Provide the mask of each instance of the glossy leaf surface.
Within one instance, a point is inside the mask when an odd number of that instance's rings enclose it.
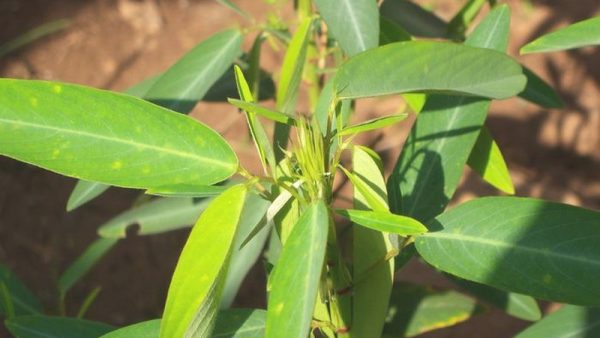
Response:
[[[247,192],[246,187],[242,185],[237,185],[232,187],[211,202],[194,227],[182,251],[172,278],[164,311],[160,337],[211,337],[228,264],[235,236],[242,212]]]
[[[340,67],[335,79],[339,98],[360,98],[412,92],[438,92],[468,95],[502,99],[516,95],[524,89],[526,81],[519,64],[505,54],[482,48],[477,48],[445,42],[425,41],[409,41],[389,44],[360,54],[350,59]]]
[[[229,146],[220,135],[193,119],[164,109],[136,98],[111,92],[74,85],[40,81],[1,79],[0,84],[0,154],[68,176],[120,186],[135,188],[150,188],[173,184],[201,184],[208,185],[224,180],[237,170],[237,158]]]
[[[600,212],[540,200],[510,197],[489,197],[473,200],[444,213],[428,224],[430,231],[416,239],[416,247],[423,259],[437,268],[462,278],[514,292],[531,295],[536,298],[582,305],[600,305],[600,293],[596,283],[600,276],[600,248],[597,244],[599,238]]]
[[[574,24],[545,35],[524,46],[521,50],[522,55],[523,54],[546,52],[564,50],[587,46],[600,45],[600,17],[595,17]]]
[[[39,314],[43,312],[42,305],[36,297],[14,273],[6,267],[0,264],[0,287],[7,291],[8,295],[4,295],[10,297],[10,302],[12,306],[13,314],[17,316]],[[0,297],[0,315],[8,316],[9,312],[5,301],[2,301],[3,297]]]
[[[514,186],[504,158],[498,146],[487,128],[482,128],[470,154],[467,162],[469,166],[483,178],[487,182],[498,189],[508,194],[515,194]]]
[[[340,45],[343,50],[350,56],[354,55],[377,46],[379,38],[379,15],[377,5],[375,1],[367,0],[341,0],[337,1],[323,0],[315,0],[315,3],[321,15],[327,24],[328,28]]]
[[[515,338],[546,338],[550,337],[565,338],[591,338],[600,336],[600,308],[590,308],[568,305],[564,305],[562,308],[546,317],[540,321],[534,324],[515,336]]]
[[[427,232],[427,228],[419,222],[411,218],[386,212],[381,212],[347,209],[335,210],[340,215],[345,217],[355,223],[371,229],[385,232],[394,233],[402,236],[417,235]]]
[[[96,338],[115,329],[112,326],[102,323],[79,319],[64,317],[40,316],[24,316],[12,318],[5,321],[6,328],[15,336],[21,338]]]

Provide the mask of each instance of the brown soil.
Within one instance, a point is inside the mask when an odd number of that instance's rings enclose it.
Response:
[[[64,31],[45,38],[0,60],[0,77],[52,79],[117,90],[121,90],[166,68],[195,44],[215,32],[240,21],[237,15],[212,1],[178,0],[24,0],[0,0],[0,43],[43,23],[62,18],[71,18],[72,24]],[[600,209],[600,66],[600,49],[585,49],[577,51],[519,58],[557,88],[568,106],[563,110],[544,110],[516,99],[494,104],[489,119],[489,127],[505,153],[519,196],[530,196]],[[70,213],[64,211],[66,200],[75,181],[5,158],[0,158],[0,263],[12,268],[40,298],[50,313],[56,313],[56,281],[61,272],[96,238],[96,227],[131,205],[138,193],[122,189],[114,189],[82,208]],[[72,315],[84,297],[98,285],[103,289],[89,313],[89,318],[117,325],[122,325],[160,316],[170,276],[188,231],[183,230],[163,235],[143,237],[131,236],[123,241],[68,294],[68,309]],[[518,47],[535,37],[565,24],[589,17],[600,10],[598,0],[580,0],[575,3],[556,0],[533,1],[533,8],[524,1],[510,0],[513,14],[510,54],[517,56]],[[201,103],[193,114],[231,138],[246,164],[254,168],[252,149],[238,131],[245,126],[234,109],[226,105]],[[510,337],[526,324],[493,310],[468,324],[422,336],[427,337]],[[396,158],[410,124],[384,130],[382,137],[373,136],[362,141],[371,144],[388,159]],[[248,278],[236,306],[264,306],[263,276],[260,267]],[[482,195],[498,194],[468,171],[455,200],[462,200]],[[438,285],[449,285],[434,272],[413,262],[400,278]],[[374,100],[359,104],[359,120],[395,110],[397,101]],[[421,1],[436,4],[436,12],[447,19],[456,8],[459,1]],[[264,2],[244,0],[235,2],[261,18],[266,12]],[[266,47],[265,67],[276,73],[281,57]],[[7,335],[0,326],[0,337]]]

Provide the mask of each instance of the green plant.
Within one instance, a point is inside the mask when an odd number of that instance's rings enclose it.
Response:
[[[473,299],[456,292],[394,282],[394,276],[414,255],[449,275],[463,290],[522,319],[534,321],[542,317],[535,298],[585,306],[600,306],[599,212],[535,199],[503,196],[479,198],[445,211],[466,164],[497,188],[511,195],[515,191],[500,151],[484,124],[491,100],[518,96],[548,108],[562,105],[551,87],[504,53],[509,37],[510,8],[488,1],[493,9],[469,35],[464,35],[486,1],[470,0],[449,24],[410,2],[387,0],[378,8],[374,0],[313,1],[297,0],[293,34],[283,22],[251,23],[247,29],[222,31],[199,44],[170,69],[121,94],[63,83],[0,79],[0,154],[81,180],[67,204],[70,211],[103,192],[110,185],[143,190],[148,195],[163,196],[143,203],[99,228],[100,237],[59,279],[61,314],[66,314],[63,301],[72,285],[137,222],[140,234],[155,234],[186,226],[198,219],[181,254],[171,282],[162,318],[119,329],[78,318],[42,316],[39,302],[8,269],[0,269],[0,305],[8,329],[18,337],[355,337],[359,338],[411,336],[468,319],[483,309]],[[403,121],[404,112],[350,125],[355,99],[401,94],[418,116],[390,178],[384,179],[382,159],[372,149],[353,143],[356,135]],[[253,174],[241,166],[233,150],[220,135],[185,114],[201,99],[225,100],[244,112],[263,170]],[[597,310],[569,305],[523,332],[519,337],[550,337],[558,330],[572,336],[596,332],[600,316]],[[266,242],[268,310],[218,310],[228,307],[248,269],[260,255]],[[600,42],[597,17],[524,46],[523,52],[576,47]],[[276,90],[267,75],[260,67],[261,44],[266,40],[287,46]],[[334,177],[346,177],[353,186],[352,209],[335,209]],[[306,116],[295,111],[299,89],[304,78],[312,114]],[[242,55],[241,46],[244,36],[255,36],[251,51]],[[454,42],[412,39],[412,35],[450,39]],[[274,110],[256,102],[275,96]],[[265,129],[265,120],[274,121],[273,141]],[[97,291],[84,302],[77,317],[82,317]],[[338,216],[351,221],[350,229],[337,226]],[[252,18],[229,1],[221,1],[247,18]]]

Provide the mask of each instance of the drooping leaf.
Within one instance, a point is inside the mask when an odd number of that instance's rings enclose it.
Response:
[[[550,337],[573,338],[590,338],[600,336],[600,308],[589,308],[569,305],[565,305],[560,309],[534,324],[515,336],[515,338],[546,338]]]
[[[545,108],[562,108],[564,105],[563,101],[554,89],[532,71],[526,67],[523,67],[524,74],[527,78],[527,84],[524,91],[519,94],[521,98]]]
[[[135,224],[140,225],[137,230],[137,234],[142,235],[155,234],[178,229],[192,225],[207,206],[210,200],[205,199],[199,200],[187,198],[165,198],[157,199],[124,212],[99,227],[98,234],[105,238],[125,238],[128,228]]]
[[[441,92],[503,99],[516,95],[524,89],[526,81],[519,64],[504,54],[490,50],[445,42],[429,41],[410,41],[390,44],[367,51],[351,58],[339,68],[335,78],[339,98],[360,98],[412,92]]]
[[[470,201],[439,216],[428,224],[430,231],[416,239],[416,249],[426,261],[439,269],[462,278],[518,293],[528,294],[536,298],[582,305],[600,305],[600,292],[597,287],[597,281],[600,276],[600,247],[596,244],[599,238],[600,212],[561,204],[532,199],[509,197],[489,197]]]
[[[564,50],[588,46],[600,45],[600,17],[595,17],[582,21],[578,22],[543,36],[533,41],[521,48],[521,54],[537,53]]]
[[[2,299],[8,296],[15,316],[38,314],[42,313],[43,309],[38,299],[34,295],[14,273],[6,267],[0,264],[0,285],[3,284],[3,288],[9,295],[3,295]],[[4,301],[0,301],[0,315],[8,315],[9,312]]]
[[[87,247],[83,254],[79,257],[63,272],[58,281],[58,288],[60,293],[63,297],[73,285],[83,277],[118,241],[118,239],[112,238],[101,238],[94,241],[91,245]]]
[[[406,283],[399,283],[393,290],[391,297],[389,317],[386,321],[384,332],[384,338],[393,337],[412,337],[427,332],[455,325],[470,319],[473,315],[481,311],[473,299],[451,290],[438,290],[428,287]]]
[[[23,338],[97,338],[108,332],[114,330],[114,327],[106,324],[87,320],[73,318],[36,315],[34,316],[23,316],[11,318],[5,321],[6,329],[16,337]]]
[[[294,119],[291,117],[275,110],[270,109],[251,102],[247,102],[239,100],[233,99],[228,99],[228,102],[240,109],[256,114],[277,122],[288,125],[294,125]]]
[[[247,188],[243,185],[237,185],[230,188],[212,201],[193,228],[181,254],[171,281],[161,324],[160,337],[164,338],[190,336],[194,337],[207,338],[211,337],[229,262],[232,249],[247,193]]]
[[[381,15],[403,28],[412,35],[416,36],[434,38],[446,38],[447,24],[441,19],[431,12],[424,9],[420,6],[408,0],[385,0],[382,4],[380,8]]]
[[[328,28],[340,45],[343,50],[350,56],[354,55],[377,46],[379,37],[379,15],[377,5],[375,1],[367,0],[341,0],[337,1],[321,0],[315,0],[315,3],[321,15],[327,24]]]
[[[66,210],[71,211],[79,207],[105,192],[110,186],[101,183],[79,180],[73,190],[67,202]]]
[[[340,209],[335,211],[340,215],[345,217],[355,223],[374,230],[385,232],[394,233],[402,236],[417,235],[427,232],[427,228],[419,222],[411,218],[386,212],[366,211],[362,210],[344,209]]]
[[[204,125],[189,117],[172,112],[130,96],[74,85],[40,81],[1,79],[0,86],[0,154],[69,176],[119,186],[134,188],[151,188],[174,184],[197,184],[210,185],[226,179],[236,171],[238,163],[235,154],[221,136]]]
[[[487,182],[498,189],[508,194],[515,194],[514,186],[504,158],[498,146],[487,128],[482,128],[478,137],[472,149],[467,162],[469,166]]]
[[[289,338],[305,338],[308,334],[317,295],[317,291],[323,266],[329,223],[329,217],[326,205],[321,201],[313,204],[305,211],[293,229],[283,248],[271,279],[271,291],[269,296],[266,325],[265,338],[279,338],[283,334]]]
[[[398,114],[394,115],[383,116],[354,125],[346,127],[338,132],[338,135],[343,136],[348,135],[352,135],[365,132],[383,128],[391,125],[406,119],[407,114]]]

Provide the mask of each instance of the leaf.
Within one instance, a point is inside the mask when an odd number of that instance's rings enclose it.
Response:
[[[211,87],[230,67],[235,60],[241,53],[242,35],[239,30],[228,30],[216,34],[203,41],[187,53],[165,72],[160,77],[148,90],[144,95],[145,99],[155,102],[162,102],[161,105],[173,110],[177,111],[190,109],[185,107],[189,101],[193,102],[192,106],[208,92]]]
[[[6,327],[10,333],[19,338],[97,338],[114,329],[112,326],[102,323],[79,319],[64,317],[58,317],[37,315],[35,316],[21,316],[5,320]]]
[[[351,56],[372,48],[377,47],[379,36],[379,17],[377,3],[371,0],[342,0],[338,1],[322,0],[315,0],[316,6],[332,34],[346,53]]]
[[[228,8],[232,10],[241,16],[245,18],[252,18],[246,12],[240,9],[241,8],[229,0],[217,0],[217,2]]]
[[[384,332],[384,337],[412,337],[427,332],[455,325],[469,319],[480,310],[473,299],[451,290],[438,290],[427,287],[405,283],[398,283],[393,290],[390,303],[390,315],[386,321]]]
[[[443,211],[456,190],[466,163],[483,126],[490,104],[489,100],[460,96],[435,95],[428,96],[424,106],[417,118],[388,182],[388,190],[390,194],[390,205],[393,212],[412,217],[424,222],[429,220]],[[466,44],[482,41],[486,44],[478,46],[496,49],[504,48],[509,26],[510,13],[507,6],[499,6],[486,17],[467,39]]]
[[[339,98],[343,99],[369,97],[412,92],[450,93],[502,99],[516,95],[524,89],[526,79],[519,64],[505,54],[482,48],[477,48],[445,42],[429,41],[410,41],[390,44],[367,51],[351,58],[339,68],[335,78]]]
[[[345,209],[339,209],[335,211],[340,215],[350,220],[355,223],[374,230],[393,233],[403,236],[417,235],[427,232],[427,228],[419,222],[409,217],[397,215],[387,212],[381,212]]]
[[[393,284],[394,260],[390,258],[390,252],[394,250],[389,233],[377,231],[359,226],[354,226],[352,247],[353,253],[353,284],[351,333],[353,337],[380,337],[382,332]],[[353,203],[355,208],[366,210],[372,209],[381,212],[388,212],[387,196],[381,160],[375,152],[365,147],[355,146],[353,149],[352,162],[354,174],[357,178],[353,182],[354,186]],[[360,181],[366,184],[355,184]]]
[[[0,79],[0,154],[68,176],[119,186],[146,189],[175,184],[210,185],[228,178],[237,170],[238,162],[234,152],[221,136],[204,125],[186,116],[174,113],[144,101],[125,95],[74,85],[40,81]]]
[[[161,319],[155,319],[134,324],[124,327],[118,329],[110,332],[100,337],[102,338],[159,338]]]
[[[293,125],[295,121],[293,118],[280,112],[266,108],[257,104],[234,99],[228,99],[228,102],[240,109],[256,114],[277,122],[288,125]]]
[[[534,324],[515,336],[515,338],[545,338],[550,337],[573,338],[590,338],[600,336],[600,309],[596,308],[588,308],[569,305],[565,305],[560,309]]]
[[[111,186],[100,183],[79,180],[71,193],[67,202],[67,206],[66,208],[67,212],[72,211],[95,198],[100,195],[107,190]]]
[[[200,185],[190,185],[186,184],[184,185],[178,184],[180,185],[162,186],[158,187],[149,189],[145,191],[146,194],[159,196],[170,197],[189,197],[200,198],[217,196],[218,195],[225,191],[230,184],[216,185],[212,186]],[[233,180],[229,180],[230,183]]]
[[[178,229],[192,225],[198,218],[202,212],[208,205],[209,201],[205,199],[199,200],[189,197],[183,198],[163,198],[154,200],[142,205],[126,211],[99,227],[98,233],[101,237],[108,238],[125,238],[128,228],[137,223],[139,227],[136,232],[139,235],[145,235],[161,233]]]
[[[246,198],[247,188],[243,185],[237,185],[230,188],[212,201],[193,228],[183,249],[171,280],[161,325],[160,337],[211,337],[218,308],[219,302],[236,233]]]
[[[578,22],[543,36],[524,46],[520,49],[521,54],[537,53],[564,50],[588,46],[600,45],[600,17],[596,17]]]
[[[379,20],[380,22],[379,45],[383,46],[384,45],[391,43],[404,41],[408,41],[412,40],[412,36],[408,33],[401,27],[392,21],[382,16]]]
[[[380,9],[381,15],[405,29],[410,35],[433,38],[445,38],[447,30],[447,23],[429,11],[424,9],[418,5],[406,0],[384,0]]]
[[[459,277],[505,290],[530,295],[536,298],[582,305],[600,305],[600,292],[597,287],[597,281],[600,275],[600,249],[598,245],[600,217],[599,212],[561,204],[532,199],[509,197],[489,197],[470,201],[445,213],[428,223],[430,231],[416,239],[416,248],[423,259],[437,268]]]
[[[564,107],[563,101],[553,88],[529,69],[523,66],[523,72],[527,79],[527,84],[524,91],[519,94],[521,98],[545,108],[560,108]]]
[[[349,126],[341,130],[341,131],[337,134],[341,136],[352,135],[365,132],[383,128],[391,125],[406,119],[407,114],[397,114],[395,115],[391,115],[380,117],[363,122],[355,125]]]
[[[468,0],[458,13],[454,16],[448,24],[448,34],[452,37],[456,38],[460,38],[464,36],[464,34],[470,25],[487,1],[485,0]]]
[[[269,296],[266,325],[265,338],[279,338],[283,333],[288,338],[305,338],[309,331],[313,310],[315,305],[320,277],[323,266],[329,225],[329,217],[327,208],[324,202],[320,201],[311,205],[302,215],[293,229],[283,248],[271,279],[272,288]]]
[[[63,272],[58,281],[58,288],[62,298],[67,293],[69,289],[87,273],[118,241],[118,239],[110,238],[111,239],[101,238],[96,240],[85,250],[83,254],[79,257]]]
[[[70,26],[70,20],[60,19],[43,24],[28,31],[5,43],[0,45],[0,58],[5,56],[39,39],[63,30]]]
[[[472,149],[467,162],[469,166],[487,182],[498,189],[508,194],[515,194],[514,186],[504,158],[498,146],[487,128],[482,128],[478,137]]]
[[[8,295],[14,311],[14,315],[19,316],[35,314],[39,314],[43,312],[43,308],[39,301],[34,295],[13,272],[3,265],[0,265],[0,285],[4,285],[4,290],[8,291]],[[0,301],[0,315],[8,315],[10,311],[6,307],[5,303]]]
[[[485,285],[450,276],[453,282],[454,282],[467,292],[488,303],[504,311],[511,316],[525,320],[532,321],[540,320],[542,315],[539,306],[534,298],[526,295],[504,291]]]

